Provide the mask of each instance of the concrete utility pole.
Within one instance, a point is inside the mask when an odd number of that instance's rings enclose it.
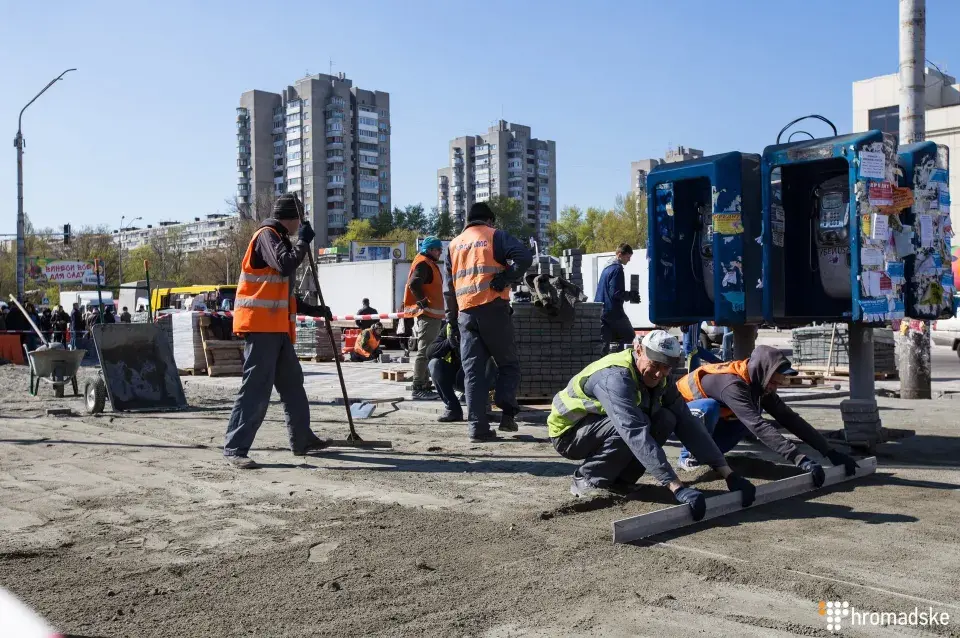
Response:
[[[923,141],[925,137],[925,0],[899,0],[899,89],[900,93],[899,118],[899,141],[901,145]],[[919,323],[920,331],[909,327],[900,341],[899,361],[900,397],[906,399],[931,399],[931,359],[930,322],[924,321]]]
[[[17,152],[17,196],[18,200],[17,215],[17,261],[16,265],[17,271],[16,275],[17,281],[17,298],[23,301],[25,280],[25,218],[23,204],[23,157],[24,139],[22,133],[22,118],[25,110],[56,82],[63,78],[64,74],[77,69],[68,69],[52,80],[31,100],[21,110],[18,120],[18,130],[14,142]]]

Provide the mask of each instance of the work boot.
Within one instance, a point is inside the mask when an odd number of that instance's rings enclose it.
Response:
[[[462,411],[453,411],[449,410],[445,410],[437,420],[439,422],[445,423],[452,422],[458,422],[463,421],[463,415]]]
[[[417,389],[414,389],[412,393],[412,400],[417,401],[431,401],[436,400],[440,397],[438,394],[426,389],[421,388]]]
[[[513,415],[511,415],[506,412],[502,412],[498,429],[503,432],[518,432],[518,426]]]
[[[304,456],[321,451],[329,447],[331,443],[331,439],[323,439],[317,438],[316,440],[310,443],[304,448],[300,450],[293,450],[292,452],[294,456]]]
[[[471,433],[469,437],[470,443],[477,443],[494,442],[502,440],[494,430],[487,430],[486,432],[480,433]]]
[[[246,456],[241,456],[233,455],[224,457],[227,462],[234,467],[240,469],[259,469],[260,465],[252,459]]]
[[[587,499],[608,494],[608,490],[595,486],[589,482],[586,478],[581,475],[579,469],[573,474],[570,490],[571,494],[578,498],[583,498]]]

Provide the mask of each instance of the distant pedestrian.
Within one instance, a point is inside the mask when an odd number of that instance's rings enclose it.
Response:
[[[123,307],[122,312],[120,316],[120,323],[132,323],[132,317],[129,312],[127,307]]]
[[[105,306],[104,312],[103,323],[108,324],[112,324],[116,323],[116,316],[114,312],[113,306]]]
[[[633,250],[629,244],[623,243],[618,247],[615,255],[608,261],[600,275],[593,301],[604,304],[601,319],[601,354],[606,354],[610,349],[611,344],[616,343],[618,351],[626,344],[632,344],[635,338],[635,333],[631,322],[624,310],[624,304],[627,299],[624,266],[628,264],[632,258]]]
[[[70,318],[70,349],[76,349],[77,341],[82,335],[85,329],[85,323],[83,315],[79,308],[79,303],[73,303]]]
[[[355,313],[358,315],[379,315],[378,310],[370,306],[370,300],[367,298],[363,298],[361,308]],[[359,328],[364,329],[370,328],[373,324],[378,322],[378,319],[369,319],[363,320],[357,319],[356,324]]]

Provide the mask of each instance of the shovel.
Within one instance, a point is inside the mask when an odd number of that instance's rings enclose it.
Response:
[[[349,431],[348,437],[344,440],[334,440],[329,443],[330,447],[373,448],[392,448],[392,441],[364,441],[355,430],[353,421],[355,414],[361,419],[369,418],[375,407],[374,403],[367,402],[351,405],[348,396],[339,356],[339,344],[337,344],[333,334],[331,322],[326,320],[324,322],[334,355],[334,359],[341,389],[343,401],[346,409]],[[311,248],[307,247],[311,275],[320,306],[325,305],[320,287],[316,265]],[[294,199],[297,205],[301,223],[306,222],[304,210],[299,199],[296,195]]]

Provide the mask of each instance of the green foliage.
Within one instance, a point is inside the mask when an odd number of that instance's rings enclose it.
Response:
[[[363,241],[378,238],[378,236],[374,231],[373,226],[370,220],[353,219],[348,222],[346,232],[339,236],[334,242],[334,246],[349,247],[352,241]]]
[[[451,215],[440,212],[435,206],[432,210],[430,222],[429,234],[437,237],[442,240],[447,240],[451,239],[457,234],[454,221]]]
[[[489,199],[487,203],[495,215],[495,227],[502,230],[525,242],[534,234],[534,230],[526,221],[522,203],[514,198],[498,195]]]
[[[567,207],[560,212],[558,221],[550,224],[547,229],[547,237],[550,243],[549,253],[559,257],[565,249],[578,248],[587,253],[612,252],[622,243],[628,243],[635,249],[645,249],[647,242],[647,223],[645,199],[641,197],[640,202],[632,194],[625,196],[619,196],[613,209],[588,208],[585,212],[575,207]]]

